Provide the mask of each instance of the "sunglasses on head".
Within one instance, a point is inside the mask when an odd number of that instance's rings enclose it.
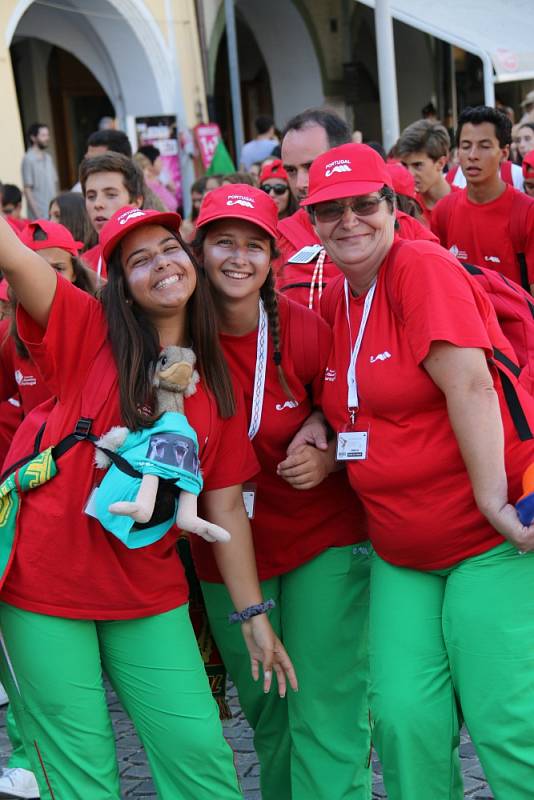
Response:
[[[343,203],[334,200],[318,203],[311,207],[312,218],[320,222],[332,222],[339,221],[345,213],[345,209],[349,207],[356,216],[363,217],[372,215],[377,211],[380,203],[387,198],[382,196],[376,197],[356,196]]]
[[[288,189],[288,185],[280,183],[275,185],[264,184],[260,186],[260,189],[265,192],[270,194],[272,191],[275,195],[279,196],[283,195]]]

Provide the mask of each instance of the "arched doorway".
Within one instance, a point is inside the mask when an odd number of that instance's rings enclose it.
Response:
[[[283,127],[290,117],[307,107],[324,105],[325,99],[325,74],[320,45],[314,40],[312,24],[308,25],[305,19],[305,4],[297,0],[236,0],[236,24],[242,84],[251,78],[247,67],[251,64],[261,65],[257,72],[255,96],[262,99],[264,107],[256,100],[257,111],[253,110],[255,103],[246,99],[247,91],[242,87],[245,138],[250,138],[254,133],[252,129],[253,118],[259,113],[272,113],[277,126]],[[217,107],[218,121],[222,129],[228,117],[219,116],[221,105],[230,102],[229,84],[224,75],[224,62],[226,55],[224,5],[222,2],[210,37],[209,55],[210,71],[210,85],[213,94],[220,98]],[[231,118],[227,128],[231,132]],[[231,135],[226,140],[230,145]],[[267,97],[271,99],[268,107]]]
[[[241,96],[245,141],[255,137],[254,120],[259,114],[272,115],[273,110],[270,81],[266,65],[251,30],[238,15],[236,19],[236,31],[238,47],[241,88]],[[234,146],[232,112],[230,94],[228,88],[230,84],[226,32],[220,39],[215,72],[214,95],[216,119],[235,163],[237,162]]]
[[[54,141],[55,159],[61,187],[67,188],[76,183],[79,163],[85,153],[87,137],[98,128],[100,120],[104,117],[115,117],[115,109],[101,85],[90,71],[74,56],[63,49],[38,40],[18,37],[11,47],[11,55],[21,119],[25,131],[34,120],[50,120]],[[28,65],[37,63],[45,67],[36,80],[28,81]]]
[[[98,105],[112,109],[120,127],[128,131],[134,140],[134,117],[177,113],[185,115],[182,103],[180,77],[175,73],[168,43],[142,0],[90,0],[57,0],[51,5],[36,3],[31,0],[18,0],[6,27],[6,38],[10,45],[17,77],[17,92],[24,125],[38,120],[48,123],[52,130],[55,160],[62,171],[62,184],[68,187],[72,174],[72,163],[80,154],[80,142],[98,110]],[[61,140],[65,114],[79,116],[74,127],[77,138],[66,154]],[[82,101],[77,100],[68,74],[70,68],[75,69],[89,101],[85,114]],[[47,80],[49,74],[54,94],[59,82],[62,98],[51,97]],[[17,52],[25,49],[26,59],[17,71]]]

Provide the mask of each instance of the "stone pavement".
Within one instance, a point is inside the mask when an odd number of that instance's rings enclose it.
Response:
[[[150,777],[150,772],[141,746],[130,722],[111,689],[108,694],[109,706],[117,741],[117,751],[120,767],[123,798],[158,798]],[[252,733],[241,713],[234,689],[230,693],[230,704],[234,713],[234,718],[225,724],[225,733],[237,756],[238,768],[244,794],[245,800],[261,800],[259,785],[259,768],[252,742]],[[489,790],[472,745],[467,735],[462,733],[461,753],[465,788],[465,796],[474,800],[492,800],[493,796]],[[10,750],[5,728],[5,707],[0,710],[0,763],[4,767]],[[373,799],[380,800],[387,797],[380,775],[380,767],[376,759],[373,762],[374,777],[373,788]]]

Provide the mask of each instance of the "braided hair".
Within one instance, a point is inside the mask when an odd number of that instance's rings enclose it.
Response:
[[[260,290],[260,295],[263,301],[268,320],[269,330],[274,350],[273,355],[273,359],[277,369],[279,382],[288,399],[294,400],[293,395],[288,385],[282,366],[281,339],[278,301],[272,268],[270,266],[266,280]],[[273,244],[270,251],[273,252]]]

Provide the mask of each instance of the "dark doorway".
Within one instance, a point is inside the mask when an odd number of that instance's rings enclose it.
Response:
[[[258,115],[273,115],[273,107],[270,82],[268,71],[252,31],[244,21],[237,16],[236,21],[236,29],[238,46],[244,133],[245,142],[255,137],[254,120]],[[227,146],[235,163],[237,163],[234,143],[226,33],[222,35],[219,46],[216,63],[214,93],[216,120],[220,127]]]
[[[48,68],[48,77],[58,157],[58,170],[61,186],[68,188],[78,181],[78,166],[86,151],[86,143],[88,136],[98,128],[99,121],[104,117],[115,117],[115,111],[105,92],[90,71],[70,53],[55,46],[51,51]]]
[[[22,124],[25,131],[36,118],[36,97],[39,92],[48,91],[54,134],[56,161],[61,189],[69,189],[77,182],[78,166],[86,150],[86,142],[88,135],[97,129],[99,121],[105,116],[114,117],[115,111],[105,92],[93,75],[77,58],[61,48],[49,45],[44,41],[18,36],[11,48],[11,56]],[[37,47],[41,54],[42,63],[46,64],[45,80],[38,86],[27,77],[32,63],[32,53]]]

